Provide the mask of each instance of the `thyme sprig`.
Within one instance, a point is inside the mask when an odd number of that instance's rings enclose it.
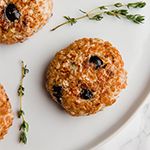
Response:
[[[138,1],[140,2],[130,3],[125,4],[123,3],[117,3],[110,5],[100,6],[93,9],[87,12],[82,10],[79,11],[83,13],[83,15],[82,16],[73,18],[74,17],[64,16],[64,18],[66,21],[51,29],[51,31],[53,31],[67,24],[73,25],[79,21],[80,20],[84,18],[88,18],[90,20],[100,21],[104,18],[104,14],[105,15],[113,16],[119,18],[124,18],[128,20],[138,24],[143,23],[145,17],[139,14],[130,14],[129,11],[130,8],[141,8],[145,7],[146,3],[142,1]],[[123,9],[119,9],[122,8],[123,6]]]
[[[25,144],[27,143],[27,134],[29,130],[29,125],[25,119],[25,112],[23,110],[22,98],[24,95],[25,88],[23,86],[23,81],[27,73],[29,73],[29,69],[27,69],[27,65],[24,65],[24,63],[22,60],[21,64],[22,62],[21,69],[21,78],[19,87],[17,93],[18,91],[18,94],[20,102],[20,108],[17,114],[19,119],[20,117],[22,120],[22,122],[19,129],[20,131],[19,142]]]

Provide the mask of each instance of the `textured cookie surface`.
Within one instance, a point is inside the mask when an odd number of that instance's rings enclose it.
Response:
[[[127,84],[127,74],[123,67],[124,65],[122,58],[117,49],[113,47],[110,43],[99,39],[93,38],[84,38],[79,40],[78,40],[73,43],[66,48],[57,53],[54,58],[51,62],[48,68],[46,75],[46,87],[52,99],[59,103],[67,112],[74,116],[88,115],[93,114],[99,111],[106,106],[110,106],[115,102],[117,97],[121,90],[125,88]]]
[[[2,85],[0,85],[0,140],[3,139],[4,135],[7,134],[8,128],[12,125],[13,117],[13,116],[10,103],[8,98],[6,94]]]
[[[52,0],[0,0],[0,43],[11,44],[19,42],[22,42],[29,37],[39,30],[43,25],[45,25],[48,19],[52,14]]]

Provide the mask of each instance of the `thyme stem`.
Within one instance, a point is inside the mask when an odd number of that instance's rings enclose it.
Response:
[[[53,31],[65,25],[70,23],[69,20],[65,22],[61,24],[60,24],[49,31]],[[76,21],[80,20],[87,17],[87,15],[83,15],[83,16],[75,18]]]
[[[129,14],[128,9],[129,11],[129,8],[141,8],[145,7],[146,3],[141,1],[137,2],[131,3],[124,4],[126,3],[117,3],[109,5],[101,6],[95,8],[87,12],[80,10],[80,11],[85,14],[79,17],[72,18],[68,16],[64,16],[64,17],[67,21],[64,22],[51,29],[51,31],[53,31],[67,24],[71,24],[72,25],[76,23],[78,21],[84,18],[88,18],[89,20],[93,20],[100,21],[104,18],[103,17],[102,15],[106,14],[107,15],[116,17],[120,18],[121,17],[125,18],[135,23],[139,24],[143,22],[144,20],[144,16],[137,14]],[[121,8],[122,7],[128,8],[127,9],[119,9],[117,8]],[[110,9],[110,7],[115,7],[116,9]]]
[[[19,142],[22,143],[26,144],[27,142],[27,134],[29,129],[29,125],[26,121],[24,116],[25,114],[23,110],[23,103],[22,98],[24,95],[24,90],[25,90],[23,86],[23,80],[28,72],[30,71],[28,70],[26,64],[25,66],[23,60],[21,63],[21,78],[18,90],[18,94],[19,98],[20,106],[18,113],[18,118],[21,118],[22,119],[22,123],[21,123],[19,131],[20,130],[21,132],[19,138]]]

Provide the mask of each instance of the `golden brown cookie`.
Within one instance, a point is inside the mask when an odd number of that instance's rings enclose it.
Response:
[[[117,97],[121,91],[121,90],[125,88],[127,84],[127,74],[123,67],[124,67],[124,63],[121,56],[119,52],[116,48],[112,46],[112,44],[99,39],[93,38],[84,38],[79,40],[78,40],[73,43],[56,54],[54,58],[51,62],[48,68],[46,75],[46,87],[52,99],[59,103],[68,113],[74,116],[88,115],[93,114],[99,111],[103,108],[111,105],[115,102]]]
[[[52,0],[0,0],[0,43],[11,44],[19,42],[23,42],[26,39],[31,36],[41,28],[41,27],[45,25],[48,19],[52,14]]]
[[[8,128],[12,125],[13,117],[11,106],[8,98],[6,94],[2,85],[0,83],[0,140],[3,139],[4,135],[7,134]]]

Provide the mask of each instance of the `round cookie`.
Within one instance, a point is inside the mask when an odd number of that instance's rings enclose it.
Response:
[[[12,124],[13,120],[13,116],[11,106],[8,98],[6,94],[2,85],[0,85],[0,140],[3,139],[4,135],[7,134],[8,129]]]
[[[127,84],[127,74],[123,67],[124,65],[122,58],[118,50],[115,48],[108,42],[95,38],[84,38],[76,41],[70,45],[66,48],[57,53],[54,58],[51,62],[48,68],[46,75],[46,86],[47,90],[50,94],[51,98],[57,102],[70,114],[74,116],[88,115],[93,114],[99,111],[103,108],[111,105],[115,102],[117,97],[121,90],[125,88]]]
[[[22,42],[26,39],[31,36],[36,32],[43,26],[45,25],[48,20],[48,19],[52,14],[52,0],[0,0],[0,43],[9,44],[17,43],[18,42]]]

